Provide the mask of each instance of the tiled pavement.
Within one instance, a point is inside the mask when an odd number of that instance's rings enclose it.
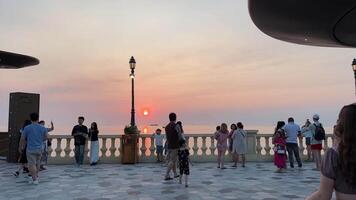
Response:
[[[74,199],[82,200],[89,199],[138,199],[142,200],[161,199],[173,199],[182,200],[189,199],[198,200],[202,199],[206,200],[213,199],[244,199],[242,200],[255,199],[260,200],[303,199],[318,187],[319,183],[319,172],[312,170],[313,166],[310,162],[301,169],[291,169],[284,173],[275,173],[275,168],[272,163],[248,163],[246,168],[240,168],[234,169],[230,168],[223,170],[217,169],[215,163],[211,163],[195,164],[191,170],[190,183],[188,188],[178,184],[177,180],[165,182],[163,178],[165,167],[160,164],[114,165],[98,165],[94,167],[86,166],[81,168],[77,168],[71,165],[53,166],[49,166],[48,169],[40,174],[40,185],[28,185],[28,178],[23,176],[16,178],[10,174],[15,170],[16,165],[0,162],[0,199],[19,200],[30,200],[35,199],[44,200],[49,199],[54,200],[61,199],[65,200]]]

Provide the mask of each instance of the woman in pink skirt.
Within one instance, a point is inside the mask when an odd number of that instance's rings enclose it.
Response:
[[[230,136],[229,132],[227,128],[227,124],[223,123],[222,125],[221,123],[221,129],[217,132],[215,134],[215,138],[217,141],[218,159],[217,158],[218,164],[218,168],[225,169],[226,169],[224,166],[224,158],[226,151],[228,147],[228,144],[227,144],[229,136]]]
[[[286,142],[283,130],[282,129],[278,129],[275,134],[273,141],[274,146],[275,144],[274,151],[274,163],[278,168],[278,172],[282,172],[285,168],[286,170]]]

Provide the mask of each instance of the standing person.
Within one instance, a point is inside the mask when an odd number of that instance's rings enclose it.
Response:
[[[26,150],[26,146],[25,144],[24,150],[20,152],[18,161],[20,165],[18,169],[18,170],[13,173],[14,176],[18,177],[22,170],[23,173],[29,173],[28,167],[27,163],[28,165]],[[31,120],[25,120],[23,126],[20,130],[19,132],[20,134],[20,139],[23,133],[24,128],[29,125],[31,124]],[[19,147],[20,145],[20,140],[19,141]]]
[[[308,200],[330,200],[334,191],[336,195],[336,199],[349,200],[356,200],[356,149],[356,109],[356,104],[346,105],[341,109],[333,137],[334,138],[335,146],[327,150],[322,161],[321,170],[320,185],[319,189],[306,199]]]
[[[220,131],[219,131],[215,134],[215,138],[217,141],[218,156],[217,159],[218,164],[217,168],[226,169],[224,166],[224,159],[226,151],[228,148],[228,144],[229,132],[226,123],[223,123],[222,122]]]
[[[273,138],[274,150],[274,163],[277,167],[278,168],[278,172],[283,172],[284,169],[286,169],[286,142],[284,132],[282,129],[278,129],[275,134],[275,137]]]
[[[40,171],[45,170],[46,170],[45,165],[47,165],[48,157],[48,150],[49,144],[48,146],[49,140],[48,138],[46,141],[45,140],[43,146],[44,144],[43,152],[41,158],[41,160]],[[48,133],[54,130],[54,126],[52,120],[51,122],[51,126],[50,128],[46,128],[45,125],[45,121],[41,120],[40,122],[39,120],[39,124],[47,129]]]
[[[233,139],[232,137],[235,130],[236,132],[237,128],[236,124],[231,124],[230,127],[230,131],[228,141],[228,149],[232,156],[232,157],[234,161],[234,155],[232,151],[233,151]]]
[[[169,116],[169,120],[170,120],[169,124],[166,125],[165,129],[167,141],[168,155],[168,162],[166,174],[164,180],[170,180],[174,179],[170,177],[170,173],[172,170],[174,174],[174,178],[178,178],[179,176],[176,171],[178,151],[179,147],[179,143],[181,132],[180,134],[180,129],[176,123],[176,121],[177,117],[175,113],[170,113]]]
[[[311,123],[308,118],[305,123],[302,127],[302,130],[301,131],[303,135],[305,138],[306,145],[307,149],[307,157],[308,155],[307,161],[311,161],[312,160],[311,151],[311,142],[312,138]]]
[[[286,135],[286,143],[289,161],[290,163],[290,167],[293,168],[294,168],[294,162],[293,153],[298,163],[298,167],[301,168],[302,166],[302,164],[299,153],[298,140],[298,136],[302,135],[301,134],[300,126],[294,123],[294,120],[291,116],[288,120],[288,122],[283,128],[284,131]]]
[[[178,143],[180,143],[180,148],[178,151],[179,164],[180,174],[179,179],[179,183],[182,184],[182,180],[184,174],[185,177],[185,187],[188,187],[188,176],[190,175],[189,164],[191,163],[189,157],[189,150],[187,144],[185,140],[182,140]]]
[[[19,150],[21,153],[24,149],[26,144],[27,144],[26,150],[28,163],[30,174],[32,177],[31,181],[28,183],[37,185],[39,183],[38,178],[38,173],[40,168],[41,154],[42,156],[43,146],[43,142],[47,140],[48,136],[47,129],[42,126],[38,124],[39,116],[37,113],[32,113],[30,116],[32,124],[29,125],[24,128],[23,133],[20,140],[20,145]]]
[[[153,135],[154,136],[152,136],[155,142],[156,146],[157,162],[162,162],[163,160],[163,141],[164,137],[161,133],[161,129],[157,129]]]
[[[88,134],[90,141],[91,146],[90,151],[90,165],[92,166],[97,164],[99,160],[99,143],[98,136],[99,132],[96,121],[91,123],[91,127],[89,130],[89,134]]]
[[[322,125],[319,121],[319,117],[320,118],[318,114],[315,114],[313,117],[313,122],[314,122],[310,127],[310,129],[312,133],[311,148],[314,160],[316,165],[316,169],[319,170],[320,170],[321,164],[321,158],[322,142],[325,138],[325,131]]]
[[[79,116],[81,117],[78,117],[78,125],[75,125],[73,128],[72,132],[72,136],[74,136],[75,154],[75,158],[77,167],[80,167],[82,164],[83,166],[84,156],[84,150],[86,139],[88,135],[88,130],[86,126],[82,124],[85,122],[84,121],[84,117],[83,116]]]
[[[245,167],[245,154],[247,153],[246,136],[247,136],[245,130],[243,130],[244,125],[240,122],[238,122],[236,126],[237,128],[233,133],[232,137],[233,141],[232,154],[233,152],[234,158],[234,163],[233,167],[237,167],[237,163],[239,160],[239,156],[241,156],[242,162],[242,167]]]

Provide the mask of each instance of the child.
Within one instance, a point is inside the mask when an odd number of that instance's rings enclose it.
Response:
[[[228,147],[227,142],[229,136],[229,132],[227,128],[227,124],[223,123],[221,126],[221,129],[217,132],[215,134],[215,139],[217,140],[218,158],[217,157],[218,164],[217,168],[226,169],[224,166],[224,159],[225,153]]]
[[[155,133],[154,132],[153,137],[155,141],[156,145],[157,161],[158,162],[162,162],[163,160],[163,140],[164,136],[162,135],[161,134],[161,129],[157,129]]]
[[[189,150],[185,140],[180,140],[179,145],[180,145],[180,149],[178,151],[179,164],[180,174],[179,179],[179,183],[182,184],[182,179],[184,173],[185,176],[185,187],[188,187],[188,176],[190,175],[189,166],[189,162],[191,165],[191,162],[189,158]]]
[[[274,138],[273,143],[275,145],[274,150],[274,163],[278,168],[277,172],[283,172],[283,169],[286,169],[286,142],[284,134],[282,129],[278,129],[276,133]]]

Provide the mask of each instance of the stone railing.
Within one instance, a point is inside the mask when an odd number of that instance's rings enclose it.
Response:
[[[211,162],[216,161],[216,157],[217,153],[216,144],[213,134],[184,134],[188,142],[190,151],[191,159],[194,162]],[[258,130],[247,130],[247,152],[246,156],[248,161],[271,161],[273,158],[272,134],[257,134]],[[49,149],[49,158],[48,160],[49,164],[70,164],[74,163],[74,140],[72,136],[66,135],[51,135],[52,146]],[[121,163],[121,135],[99,135],[99,154],[101,163]],[[156,149],[154,141],[151,135],[140,135],[139,144],[139,162],[156,162]],[[300,142],[300,150],[302,157],[306,157],[306,148],[304,138],[298,142]],[[89,155],[90,143],[89,141],[85,148],[85,163],[89,163]],[[331,147],[332,144],[331,135],[327,135],[327,139],[324,143],[324,148]],[[231,157],[227,151],[226,160],[231,160]]]

